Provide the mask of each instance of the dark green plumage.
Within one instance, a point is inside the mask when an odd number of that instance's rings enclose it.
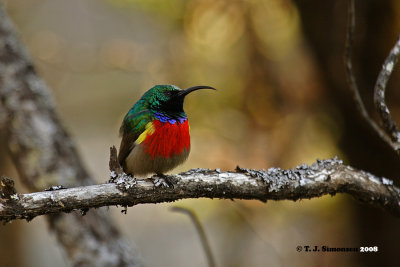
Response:
[[[165,104],[171,97],[171,92],[181,91],[182,90],[173,85],[156,85],[145,93],[136,103],[129,111],[124,118],[120,131],[121,136],[122,134],[136,132],[139,134],[144,131],[146,124],[154,119],[154,114],[159,111],[164,112],[162,108]],[[182,108],[183,115],[184,117],[183,106]]]

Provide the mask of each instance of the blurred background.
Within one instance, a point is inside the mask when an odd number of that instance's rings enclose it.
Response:
[[[238,166],[260,169],[272,167],[291,168],[301,163],[312,163],[318,158],[338,156],[348,164],[392,179],[399,185],[400,161],[393,151],[370,130],[357,113],[345,80],[343,57],[347,12],[347,0],[328,1],[310,0],[108,0],[1,0],[18,29],[21,39],[30,51],[38,72],[52,89],[61,119],[74,139],[87,167],[100,184],[108,180],[109,146],[119,144],[118,130],[124,115],[143,93],[155,84],[174,84],[182,88],[197,85],[207,85],[219,88],[217,92],[199,92],[187,97],[185,107],[191,123],[192,148],[189,160],[173,172],[178,172],[197,167],[231,170]],[[345,194],[295,202],[285,201],[262,203],[257,201],[187,200],[169,204],[141,205],[129,208],[127,215],[121,214],[121,208],[109,207],[110,212],[127,238],[134,242],[147,266],[208,266],[196,229],[186,215],[169,211],[176,204],[194,210],[203,224],[218,266],[396,266],[399,248],[400,220],[381,210],[360,203]],[[357,22],[354,63],[361,94],[372,116],[377,119],[372,100],[374,84],[382,63],[396,40],[400,29],[400,2],[396,0],[378,1],[356,1]],[[68,266],[67,257],[58,245],[54,235],[47,231],[45,218],[37,218],[30,222],[16,222],[0,227],[0,266]],[[326,245],[332,247],[379,246],[379,253],[297,253],[297,245]],[[395,119],[400,123],[400,76],[397,67],[387,89],[387,101]],[[18,178],[14,168],[7,154],[3,136],[0,140],[0,172],[9,177]],[[27,192],[23,185],[17,184],[18,192]]]

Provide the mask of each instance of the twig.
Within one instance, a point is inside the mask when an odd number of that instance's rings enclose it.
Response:
[[[117,156],[117,150],[115,146],[111,146],[113,147],[110,147],[110,157],[109,164],[110,174],[110,178],[109,182],[114,182],[114,179],[120,175],[123,174],[123,169],[120,165]]]
[[[114,178],[114,183],[87,186],[19,195],[19,199],[11,204],[4,201],[0,203],[0,220],[7,221],[15,219],[31,219],[39,215],[63,212],[112,205],[129,206],[145,203],[156,203],[176,201],[180,199],[193,198],[252,199],[264,201],[271,200],[289,200],[308,199],[328,194],[345,193],[349,194],[358,200],[380,207],[400,218],[400,189],[393,185],[392,181],[385,178],[380,178],[366,172],[344,165],[337,159],[318,161],[310,166],[304,164],[298,166],[294,169],[284,170],[277,168],[271,168],[267,170],[251,170],[238,167],[236,171],[222,172],[218,170],[196,169],[168,177],[174,184],[174,188],[166,187],[155,187],[151,180],[138,180],[124,174]]]
[[[194,211],[187,208],[175,206],[170,209],[173,211],[180,212],[185,214],[189,216],[193,223],[200,237],[204,250],[206,254],[209,266],[210,267],[214,267],[216,266],[215,262],[210,245],[209,244],[207,237],[200,221]]]
[[[374,102],[379,114],[384,128],[387,134],[390,136],[394,149],[400,154],[400,132],[390,113],[390,112],[385,102],[385,92],[388,81],[397,62],[400,51],[400,35],[396,43],[390,52],[383,65],[376,82],[374,94]]]
[[[352,49],[354,40],[355,24],[355,11],[354,0],[350,0],[348,8],[348,20],[345,45],[344,60],[345,65],[346,75],[347,82],[352,93],[357,108],[362,117],[372,128],[378,135],[378,136],[394,149],[397,150],[397,148],[393,146],[391,140],[388,136],[375,122],[369,115],[366,109],[362,99],[360,95],[358,87],[353,69],[352,60]]]
[[[17,193],[14,187],[14,181],[11,179],[4,176],[1,176],[0,179],[0,198],[4,199],[5,200],[10,200],[17,196]]]

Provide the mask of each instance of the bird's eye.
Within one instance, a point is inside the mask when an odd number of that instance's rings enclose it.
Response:
[[[164,94],[166,97],[170,97],[171,96],[171,92],[169,91],[165,91]]]

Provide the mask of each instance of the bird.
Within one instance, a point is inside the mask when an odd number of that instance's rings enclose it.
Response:
[[[187,116],[183,108],[185,98],[188,94],[201,89],[208,89],[217,90],[209,86],[196,86],[185,89],[181,89],[174,85],[156,85],[143,94],[143,95],[126,114],[120,128],[121,143],[118,155],[118,160],[124,171],[133,177],[151,174],[155,174],[162,179],[166,180],[168,186],[172,183],[165,177],[165,173],[173,169],[184,162],[187,159],[190,152],[190,141],[189,124]]]

